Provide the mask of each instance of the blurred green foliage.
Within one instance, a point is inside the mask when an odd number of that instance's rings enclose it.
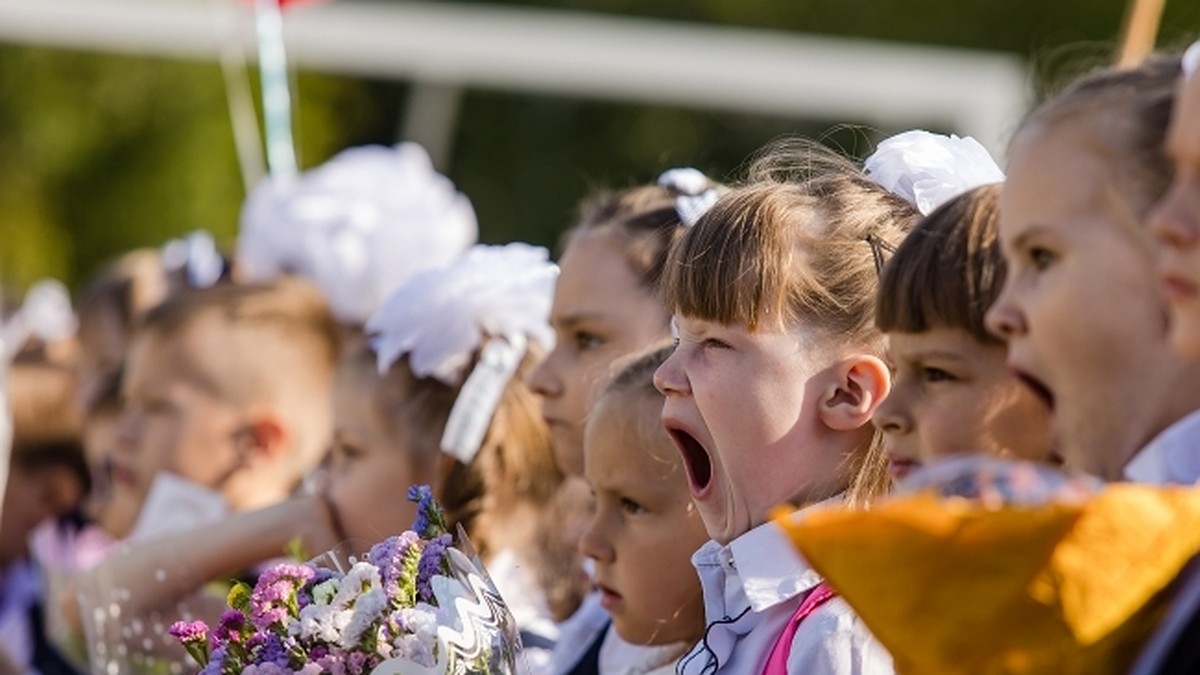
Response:
[[[223,82],[217,64],[1,45],[0,50],[0,283],[19,288],[44,275],[78,284],[102,262],[135,246],[158,246],[168,238],[199,228],[210,229],[226,247],[232,246],[243,190],[233,143]],[[485,242],[522,239],[551,246],[573,217],[578,200],[597,190],[647,181],[669,166],[693,165],[720,177],[733,177],[748,155],[778,134],[816,135],[858,154],[879,134],[837,127],[856,120],[798,120],[488,91],[469,91],[464,98],[448,173],[475,204]],[[1040,89],[1109,58],[1125,7],[1125,0],[803,0],[499,0],[495,3],[1006,51],[1027,58]],[[311,167],[351,144],[395,142],[407,93],[406,83],[358,80],[302,73],[298,77],[297,140],[302,166]],[[1168,1],[1159,45],[1180,46],[1200,34],[1200,2]]]

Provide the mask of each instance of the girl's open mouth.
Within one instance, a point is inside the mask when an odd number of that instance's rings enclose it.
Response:
[[[1044,384],[1039,380],[1032,376],[1017,369],[1015,373],[1019,380],[1035,394],[1046,406],[1052,412],[1054,409],[1054,396],[1052,391]]]
[[[693,496],[702,496],[710,485],[712,480],[712,459],[707,449],[689,433],[678,428],[667,427],[669,434],[681,453]]]

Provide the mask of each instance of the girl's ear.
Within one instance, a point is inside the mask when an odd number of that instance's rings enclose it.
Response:
[[[833,366],[830,371],[831,378],[824,390],[818,411],[821,421],[829,428],[835,430],[854,430],[869,424],[876,409],[887,395],[891,386],[889,369],[881,359],[867,355],[856,355]]]

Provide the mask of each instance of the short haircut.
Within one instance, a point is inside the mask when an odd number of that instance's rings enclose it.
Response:
[[[12,415],[12,463],[28,472],[51,467],[64,467],[72,472],[86,491],[90,483],[90,476],[84,458],[82,443],[82,423],[75,399],[76,376],[72,367],[45,361],[18,361],[11,366],[8,375],[8,391]]]
[[[883,332],[920,333],[936,328],[959,328],[967,331],[980,342],[994,344],[1002,343],[986,329],[983,318],[1001,291],[1006,274],[998,238],[998,199],[1000,188],[998,184],[975,188],[947,202],[921,220],[898,248],[884,269],[877,299],[875,319],[877,327]]]
[[[238,407],[267,403],[277,404],[296,432],[296,448],[302,465],[315,464],[327,448],[331,430],[330,391],[340,348],[340,331],[319,291],[308,282],[289,277],[262,284],[228,285],[181,291],[146,313],[138,328],[137,339],[159,339],[164,344],[183,339],[187,332],[202,331],[206,363],[202,364],[203,375],[216,395]]]

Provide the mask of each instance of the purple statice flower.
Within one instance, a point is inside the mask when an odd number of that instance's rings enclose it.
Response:
[[[225,646],[219,646],[213,650],[210,658],[201,671],[199,675],[222,675],[227,657],[227,650]]]
[[[394,600],[400,596],[400,587],[404,566],[404,562],[413,546],[419,545],[420,539],[415,531],[406,531],[400,535],[391,537],[373,546],[368,555],[368,561],[379,570],[383,587],[389,599]]]
[[[207,642],[208,632],[208,627],[205,622],[197,620],[198,621],[178,621],[172,624],[168,629],[168,633],[184,645],[198,644]]]
[[[240,642],[242,637],[242,631],[246,623],[246,617],[242,612],[235,610],[225,610],[222,614],[216,627],[213,631],[213,638],[216,643]]]
[[[310,566],[287,563],[283,563],[267,569],[259,578],[251,595],[251,619],[256,627],[263,629],[283,621],[298,610],[297,594],[299,589],[312,580],[315,576],[315,571]]]
[[[287,669],[289,665],[288,651],[281,638],[277,633],[267,632],[263,637],[259,648],[256,653],[256,662],[261,665],[268,664],[272,664]]]
[[[445,533],[429,541],[423,549],[419,563],[416,581],[416,588],[419,599],[426,602],[432,602],[433,596],[431,581],[434,576],[443,572],[446,551],[452,542],[451,535]]]
[[[202,621],[178,621],[169,626],[168,633],[178,640],[197,663],[203,666],[207,664],[209,660],[208,625]]]
[[[417,503],[417,516],[412,529],[420,536],[424,538],[430,538],[440,535],[448,529],[445,519],[445,515],[441,507],[434,498],[432,490],[428,485],[415,485],[410,487],[407,493],[408,500]]]

